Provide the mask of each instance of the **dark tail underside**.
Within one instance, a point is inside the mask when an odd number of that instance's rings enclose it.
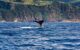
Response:
[[[42,25],[44,21],[45,20],[41,20],[37,21],[34,22],[38,23],[41,27]]]

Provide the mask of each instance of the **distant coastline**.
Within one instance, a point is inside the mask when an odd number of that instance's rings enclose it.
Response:
[[[40,19],[45,18],[43,19],[47,21],[60,22],[80,22],[80,7],[75,5],[74,4],[76,3],[70,5],[68,4],[61,3],[59,2],[55,2],[55,0],[52,4],[43,6],[29,5],[17,4],[7,4],[9,3],[2,1],[4,2],[0,2],[4,5],[0,5],[1,6],[0,9],[0,21],[3,22],[9,21],[14,22],[23,22],[36,20],[33,18],[37,18]],[[10,5],[10,7],[8,6]]]
[[[63,20],[45,20],[48,22],[80,22],[80,20],[78,19],[67,19]],[[16,19],[16,20],[11,21],[1,20],[0,21],[1,22],[33,22],[29,20],[30,21],[26,20],[21,21]]]
[[[72,19],[68,20],[64,20],[61,22],[80,22],[80,20],[78,19]]]

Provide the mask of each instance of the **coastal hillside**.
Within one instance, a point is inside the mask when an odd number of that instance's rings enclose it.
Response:
[[[79,21],[80,19],[80,1],[78,0],[0,0],[0,21],[22,21],[20,22],[25,21],[31,21],[35,20],[35,17],[39,19],[43,19],[47,21],[64,21],[62,20],[67,21],[67,20],[74,21]]]

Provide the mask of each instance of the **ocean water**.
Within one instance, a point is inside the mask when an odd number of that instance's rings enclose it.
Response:
[[[39,28],[37,24],[38,23],[28,22],[16,22],[18,23],[10,22],[0,22],[0,50],[80,50],[80,23],[76,23],[70,22],[72,23],[58,22],[46,22],[44,23],[42,28]]]

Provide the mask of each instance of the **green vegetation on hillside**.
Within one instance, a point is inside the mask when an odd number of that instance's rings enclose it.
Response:
[[[79,0],[75,0],[77,1],[73,0],[69,2],[63,2],[60,0],[5,0],[7,1],[2,1],[6,3],[6,4],[9,3],[10,7],[11,5],[10,9],[6,9],[5,7],[7,6],[2,6],[0,9],[0,20],[12,21],[16,20],[21,21],[29,21],[34,20],[34,17],[41,18],[43,17],[44,19],[49,21],[53,20],[53,21],[57,20],[61,21],[59,20],[70,19],[80,19],[79,15],[80,17],[80,7],[78,6],[76,6],[72,3],[76,2],[74,3],[79,2]]]

